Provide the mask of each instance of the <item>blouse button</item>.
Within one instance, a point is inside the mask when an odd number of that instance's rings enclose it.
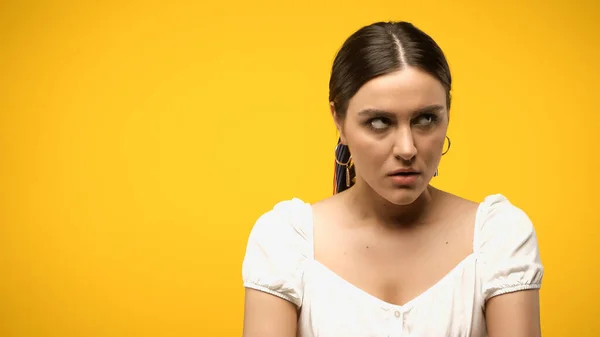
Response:
[[[401,315],[401,313],[400,312],[396,310],[395,313],[395,315],[398,319]]]

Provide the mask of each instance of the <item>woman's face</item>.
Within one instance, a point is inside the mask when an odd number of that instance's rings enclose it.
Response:
[[[364,84],[349,102],[346,117],[342,119],[333,113],[343,143],[349,147],[355,166],[357,184],[366,184],[378,194],[392,203],[399,205],[410,204],[418,198],[428,185],[438,166],[443,149],[448,123],[445,88],[432,76],[416,68],[406,67],[399,71],[378,77]]]

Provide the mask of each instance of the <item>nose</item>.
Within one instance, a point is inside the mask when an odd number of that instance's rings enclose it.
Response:
[[[417,149],[415,145],[412,133],[410,128],[403,128],[405,129],[400,129],[396,135],[395,140],[393,151],[394,156],[399,160],[410,161],[415,157],[417,153]]]

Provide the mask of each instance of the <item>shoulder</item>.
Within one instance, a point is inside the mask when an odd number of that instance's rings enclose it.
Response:
[[[245,287],[263,291],[290,301],[299,307],[302,303],[304,263],[312,257],[312,224],[311,205],[297,198],[278,202],[268,211],[262,214],[255,222],[250,232],[242,265],[242,274]]]
[[[507,198],[501,194],[488,195],[480,204],[477,213],[477,230],[479,237],[480,245],[483,246],[492,242],[496,242],[501,243],[502,240],[513,238],[519,238],[524,239],[535,235],[534,225],[529,216],[524,210],[515,205]]]
[[[475,250],[477,255],[480,275],[482,282],[484,296],[486,300],[497,295],[522,290],[540,288],[544,272],[543,266],[541,262],[536,231],[530,218],[524,210],[514,205],[504,196],[500,194],[487,196],[479,207],[476,221]]]
[[[249,239],[267,240],[268,241],[273,240],[280,242],[297,238],[308,240],[311,234],[311,222],[312,214],[311,205],[298,198],[284,200],[277,203],[269,210],[260,215],[254,224],[251,230]]]
[[[456,213],[464,215],[469,217],[474,218],[477,212],[480,207],[480,203],[473,201],[451,193],[439,190],[438,190],[442,197],[443,202],[446,206],[446,210],[450,210],[449,213]]]

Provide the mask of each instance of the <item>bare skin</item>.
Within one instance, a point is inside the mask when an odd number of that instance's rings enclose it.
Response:
[[[421,214],[409,224],[381,223],[378,219],[359,214],[362,212],[351,189],[313,205],[314,225],[315,259],[342,278],[366,292],[386,302],[398,305],[404,305],[435,284],[460,262],[472,253],[472,242],[476,208],[477,204],[429,187],[431,198],[427,205],[429,211]],[[327,242],[337,242],[333,246]]]

